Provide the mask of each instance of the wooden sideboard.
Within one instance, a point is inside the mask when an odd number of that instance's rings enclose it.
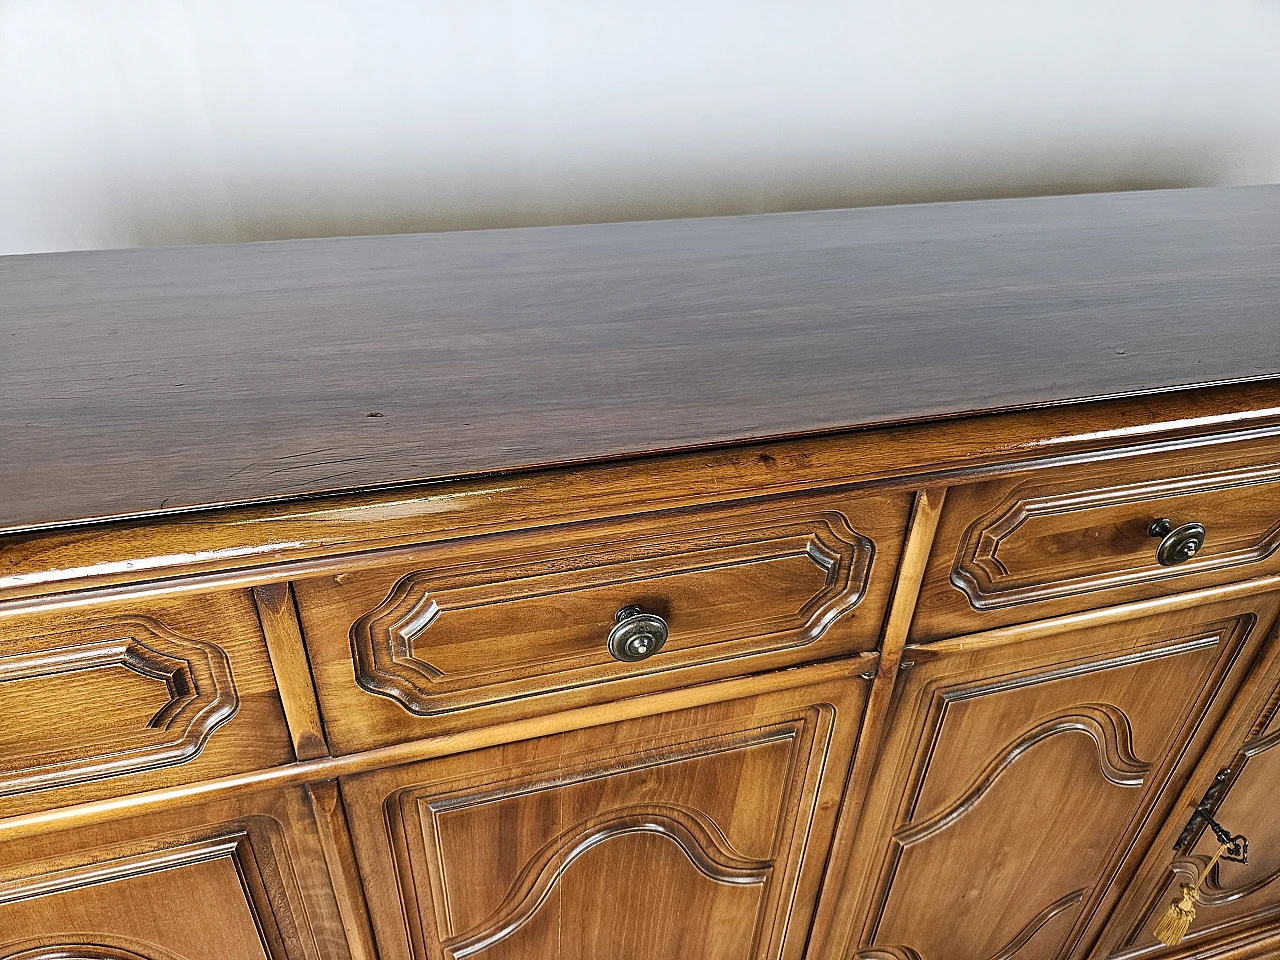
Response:
[[[0,959],[5,960],[1115,960],[1280,957],[1280,187],[1036,199],[638,224],[0,258]],[[1187,939],[1165,948],[1151,935],[1158,916],[1218,847],[1204,814],[1249,840],[1248,861],[1209,869]]]

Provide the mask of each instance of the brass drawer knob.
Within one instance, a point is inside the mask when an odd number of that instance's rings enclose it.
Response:
[[[1197,522],[1186,523],[1174,528],[1171,519],[1161,518],[1152,522],[1148,530],[1149,536],[1162,539],[1156,555],[1160,564],[1166,566],[1177,565],[1195,557],[1204,545],[1206,534],[1206,528]]]
[[[638,606],[628,605],[619,610],[615,617],[616,622],[608,637],[608,648],[611,655],[619,661],[634,662],[646,659],[662,648],[668,636],[667,623],[658,615],[644,613]]]

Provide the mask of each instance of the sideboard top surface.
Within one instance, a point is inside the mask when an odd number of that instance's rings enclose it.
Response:
[[[245,501],[1052,404],[1280,376],[1280,191],[1276,186],[971,202],[677,221],[0,257],[0,529]]]

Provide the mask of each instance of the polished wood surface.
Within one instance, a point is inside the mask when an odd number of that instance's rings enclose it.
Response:
[[[853,942],[829,955],[853,948],[858,958],[1047,957],[1076,956],[1074,949],[1139,829],[1171,782],[1179,786],[1178,762],[1190,742],[1204,743],[1242,679],[1246,664],[1280,610],[1280,600],[1273,595],[1248,602],[1210,605],[1114,627],[1043,634],[1023,643],[970,651],[955,649],[931,656],[928,648],[907,648],[903,663],[911,663],[898,693],[898,710],[867,805],[862,834],[848,861],[857,891],[846,901],[857,911]]]
[[[1108,604],[1280,572],[1280,439],[1270,437],[1111,457],[1060,464],[956,487],[952,492],[935,543],[911,636],[919,642]],[[1198,521],[1206,530],[1203,546],[1192,558],[1169,566],[1158,561],[1160,538],[1150,535],[1151,523],[1163,517],[1175,526]]]
[[[576,703],[593,702],[871,650],[876,646],[899,556],[909,504],[905,496],[818,492],[736,505],[523,531],[464,540],[424,550],[369,556],[360,571],[297,580],[294,589],[331,746],[341,753],[439,734],[487,721],[495,712],[467,708],[517,706],[526,713],[564,708],[563,694],[574,693]],[[632,604],[663,618],[670,632],[663,648],[643,661],[621,662],[610,655],[606,641],[619,609]]]
[[[329,780],[307,785],[306,790],[316,821],[318,838],[337,900],[337,906],[352,960],[377,960],[377,953],[363,885],[360,879],[348,822],[336,781]]]
[[[7,613],[0,611],[0,812],[6,815],[258,769],[294,759],[277,688],[256,613],[247,591],[226,591],[181,598],[138,598]]]
[[[255,586],[252,592],[259,616],[296,757],[301,761],[329,755],[308,658],[301,634],[292,588],[289,583],[273,583]]]
[[[768,694],[366,775],[342,781],[363,874],[367,877],[380,955],[384,960],[485,958],[519,960],[577,960],[635,957],[697,957],[712,960],[759,960],[802,956],[812,906],[868,684],[856,679],[815,684],[805,671],[794,671],[790,689]]]
[[[977,202],[668,222],[6,257],[0,265],[0,529],[599,458],[1280,375],[1280,339],[1274,336],[1274,305],[1280,298],[1280,187],[1254,187]]]
[[[0,597],[20,597],[208,572],[235,576],[237,584],[249,582],[239,572],[259,569],[258,582],[305,574],[327,560],[342,566],[351,553],[566,522],[716,503],[851,484],[891,485],[910,491],[921,483],[943,484],[977,476],[1019,472],[1029,463],[1051,465],[1085,457],[1102,460],[1140,452],[1167,453],[1181,447],[1280,437],[1280,383],[1267,382],[848,433],[842,435],[677,454],[623,463],[560,468],[251,507],[228,507],[182,515],[0,534]]]
[[[351,960],[317,833],[301,792],[297,789],[185,807],[149,817],[127,819],[0,845],[0,956],[8,960]]]
[[[74,522],[0,532],[0,960],[442,960],[475,956],[591,960],[1262,960],[1280,952],[1280,838],[1272,811],[1280,765],[1280,378],[1191,388],[1192,376],[1241,381],[1273,365],[1274,188],[575,229],[0,261],[0,285],[23,310],[0,366],[11,415],[0,422],[5,507]],[[1250,863],[1215,870],[1185,944],[1161,948],[1151,939],[1155,916],[1211,850],[1207,834],[1175,853],[1172,841],[1223,768],[1217,815],[1252,838]],[[667,645],[636,663],[614,660],[605,643],[618,609],[633,603],[665,620]],[[1173,567],[1157,562],[1156,518],[1206,526],[1203,549]],[[1186,389],[980,415],[978,409],[1088,396],[1114,391]],[[65,339],[66,368],[27,334],[38,324]],[[399,479],[493,468],[503,472],[411,484]],[[29,401],[47,400],[43,447]],[[381,489],[291,496],[366,481]],[[83,275],[31,290],[74,262]],[[567,457],[591,462],[514,469]]]
[[[757,696],[794,687],[794,668],[654,693],[598,704],[576,707],[569,696],[561,713],[525,717],[511,709],[503,719],[452,733],[343,755],[293,763],[128,795],[0,817],[0,840],[25,838],[138,813],[157,812],[210,797],[240,796],[290,786],[313,785],[372,771],[575,730],[582,730],[728,700]],[[877,655],[871,653],[846,661],[832,661],[804,667],[813,682],[832,680],[843,681],[853,676],[863,679],[876,673]]]
[[[1276,935],[1280,922],[1280,819],[1275,816],[1274,801],[1280,786],[1280,660],[1280,631],[1273,632],[1270,649],[1257,663],[1250,681],[1203,756],[1167,823],[1143,859],[1095,950],[1097,955],[1116,958],[1157,957],[1161,960],[1246,951],[1243,955],[1274,956]],[[1184,826],[1219,775],[1225,774],[1230,787],[1215,806],[1212,814],[1233,833],[1247,835],[1250,846],[1248,864],[1223,863],[1209,874],[1197,912],[1184,943],[1171,949],[1157,944],[1151,932],[1159,914],[1176,895],[1181,884],[1192,882],[1218,846],[1212,832],[1204,828],[1189,848],[1173,849]]]
[[[855,918],[848,901],[851,885],[856,882],[851,872],[839,866],[848,863],[852,848],[858,842],[865,806],[863,801],[874,776],[885,737],[892,725],[894,693],[899,682],[903,656],[931,548],[946,497],[946,488],[926,488],[916,495],[893,597],[883,632],[879,663],[873,676],[864,719],[833,844],[832,868],[825,882],[811,934],[811,957],[847,953]]]

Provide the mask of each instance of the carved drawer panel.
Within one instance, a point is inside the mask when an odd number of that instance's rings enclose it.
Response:
[[[909,496],[829,494],[520,531],[387,554],[356,571],[299,581],[294,586],[332,747],[343,752],[477,723],[456,713],[470,707],[531,711],[548,709],[538,695],[575,690],[575,704],[872,649],[877,641],[905,527]],[[618,611],[629,606],[662,618],[668,637],[657,652],[633,663],[614,658],[608,641]]]
[[[293,756],[254,604],[245,592],[186,597],[121,600],[0,615],[0,765],[0,812],[6,813],[141,790],[288,762]]]
[[[320,840],[302,791],[287,791],[182,808],[21,841],[0,841],[0,960],[345,960],[349,957],[335,896],[327,878]]]
[[[795,686],[775,692],[357,776],[341,784],[383,960],[482,958],[524,960],[633,957],[762,960],[801,956],[867,685],[856,678],[805,682],[806,671],[796,671]]]
[[[914,640],[929,640],[1010,623],[1280,572],[1280,440],[1270,438],[1051,467],[950,489],[912,631]],[[1153,522],[1167,520],[1168,533],[1152,532]],[[1195,540],[1194,523],[1205,528],[1202,542]]]

